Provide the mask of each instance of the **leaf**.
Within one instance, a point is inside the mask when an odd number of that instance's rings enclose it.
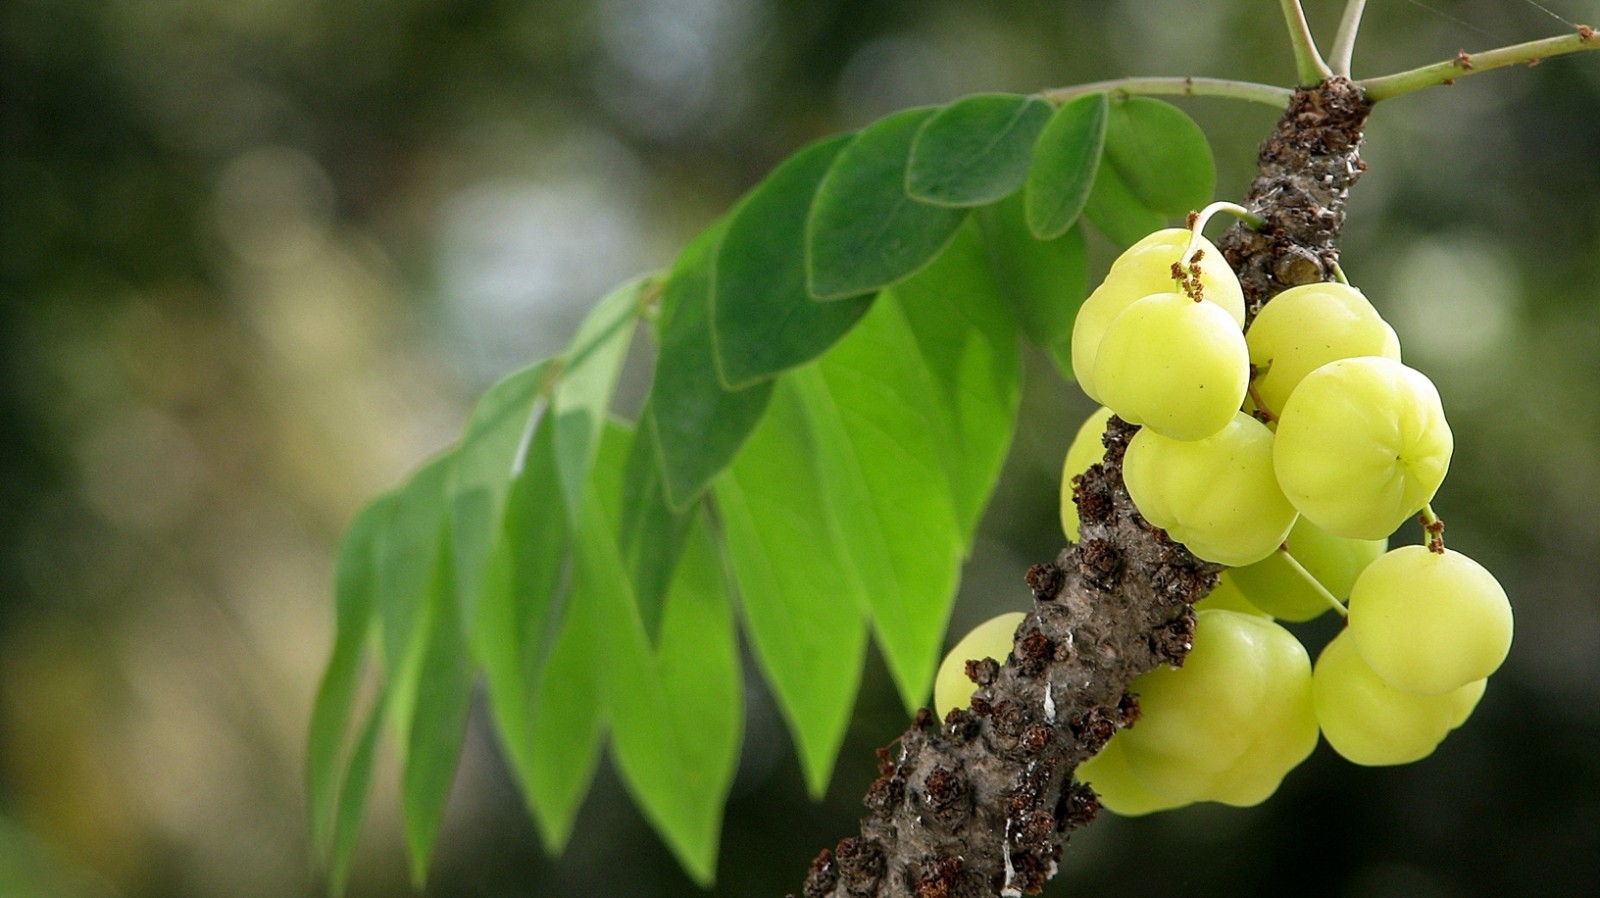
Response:
[[[581,503],[582,491],[608,415],[612,394],[637,321],[637,311],[642,282],[636,280],[614,291],[602,301],[578,327],[551,398],[557,462],[564,501],[569,513],[576,515]]]
[[[822,466],[813,426],[797,388],[786,378],[778,382],[769,412],[732,465],[715,482],[714,493],[730,567],[739,587],[745,623],[754,651],[796,744],[811,795],[819,800],[824,794],[849,723],[861,679],[867,639],[869,599],[860,578],[851,575],[848,555],[831,508],[820,501],[829,474]]]
[[[680,509],[673,507],[666,494],[659,450],[655,443],[657,413],[651,404],[643,410],[637,438],[632,441],[624,467],[620,517],[619,548],[647,636],[653,641],[656,636],[667,590],[676,569],[688,535],[688,525],[698,505]],[[749,389],[770,391],[770,381]]]
[[[460,629],[452,560],[448,549],[449,533],[447,528],[441,531],[442,548],[437,554],[439,560],[429,593],[426,620],[427,635],[420,665],[415,711],[408,737],[402,777],[402,801],[414,885],[420,890],[425,883],[429,860],[440,828],[457,769],[471,702],[472,672]]]
[[[730,462],[764,412],[771,392],[771,381],[761,381],[738,391],[725,388],[717,372],[715,348],[712,337],[710,300],[712,268],[724,229],[721,225],[703,233],[685,249],[666,284],[661,300],[660,342],[649,403],[654,412],[648,418],[652,439],[646,443],[658,447],[666,493],[674,507],[682,508],[696,499],[714,476]]]
[[[332,850],[341,781],[346,768],[346,739],[353,720],[358,686],[376,607],[375,569],[377,540],[391,509],[392,496],[386,495],[373,500],[359,511],[345,531],[336,565],[335,592],[335,641],[328,667],[318,688],[309,729],[307,752],[307,781],[313,845],[326,858]]]
[[[850,136],[843,135],[814,143],[784,162],[746,197],[733,212],[715,258],[710,295],[712,330],[720,380],[730,390],[742,389],[818,357],[847,333],[871,307],[871,295],[824,303],[813,302],[806,289],[805,242],[807,216],[820,181]]]
[[[906,193],[906,174],[912,142],[922,124],[935,112],[931,107],[893,113],[863,130],[837,155],[817,189],[805,230],[808,292],[818,301],[854,297],[888,286],[920,270],[939,254],[966,216],[965,210],[919,202]]]
[[[924,120],[911,146],[905,191],[914,199],[933,204],[952,206],[975,206],[994,202],[1016,191],[1027,177],[1034,144],[1055,109],[1039,97],[1010,94],[979,94],[960,99]]]
[[[1168,225],[1166,216],[1148,207],[1135,195],[1114,166],[1103,165],[1098,173],[1084,213],[1100,232],[1113,242],[1128,247],[1145,236]]]
[[[878,639],[907,709],[914,710],[927,698],[963,554],[960,519],[952,495],[939,442],[940,421],[929,399],[933,386],[899,301],[879,300],[882,306],[814,368],[796,372],[793,376],[816,429],[819,461],[827,473],[823,495],[838,523],[853,571],[869,597]]]
[[[1105,155],[1141,203],[1157,212],[1180,216],[1204,206],[1211,200],[1215,186],[1215,166],[1210,146],[1203,132],[1191,118],[1171,104],[1148,97],[1128,97],[1112,104],[1105,139]]]
[[[513,480],[513,472],[544,409],[539,393],[546,385],[550,369],[549,363],[541,362],[511,374],[493,386],[477,403],[458,449],[449,487],[451,528],[457,588],[462,618],[470,625],[475,618],[490,556],[503,528],[506,503]]]
[[[638,805],[693,879],[708,886],[714,878],[723,802],[737,765],[743,706],[732,614],[715,549],[700,515],[691,524],[691,535],[667,599],[658,648],[652,650],[626,579],[614,575],[621,564],[615,539],[622,461],[629,435],[615,428],[607,441],[621,445],[605,453],[588,487],[574,547],[576,560],[574,601],[600,604],[605,618],[602,681],[613,728],[613,751],[618,770]]]
[[[454,458],[453,453],[442,454],[418,470],[399,493],[378,544],[377,585],[389,703],[388,714],[403,760],[412,722],[424,655],[430,634],[430,592],[437,574],[446,522],[446,488]]]
[[[994,488],[1009,449],[1021,395],[1021,365],[1016,324],[991,273],[976,226],[964,227],[943,255],[924,272],[894,288],[894,295],[901,307],[930,382],[928,393],[936,419],[936,436],[959,521],[963,546],[969,548]]]
[[[1090,94],[1068,102],[1055,112],[1034,146],[1025,194],[1027,224],[1033,235],[1044,241],[1060,237],[1073,225],[1083,211],[1095,183],[1108,130],[1108,102],[1105,94]]]
[[[593,603],[578,603],[570,610],[548,656],[548,662],[537,678],[530,722],[531,736],[515,761],[546,851],[554,856],[564,849],[582,802],[597,771],[605,720],[603,692],[599,676],[607,661],[602,645],[603,623],[599,618],[602,609]]]
[[[979,210],[975,217],[983,236],[983,245],[1002,298],[1030,341],[1050,351],[1063,376],[1071,378],[1070,337],[1077,312],[1088,292],[1087,254],[1082,228],[1076,224],[1059,237],[1049,240],[1036,239],[1024,221],[1023,202],[1015,196]]]
[[[387,701],[385,695],[380,695],[371,710],[351,754],[350,762],[339,791],[336,815],[333,824],[329,879],[331,893],[342,896],[348,877],[349,865],[360,828],[372,777],[377,747]]]

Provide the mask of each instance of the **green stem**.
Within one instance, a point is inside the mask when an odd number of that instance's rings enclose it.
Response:
[[[1287,106],[1293,94],[1292,89],[1251,82],[1212,78],[1190,77],[1132,77],[1071,86],[1043,91],[1041,97],[1059,105],[1079,96],[1096,93],[1151,96],[1162,95],[1199,96],[1242,100],[1264,104],[1280,110]]]
[[[1444,529],[1444,523],[1431,508],[1431,504],[1426,504],[1419,515],[1424,530],[1425,544],[1428,549],[1436,554],[1443,554],[1445,548],[1443,535]]]
[[[1295,58],[1299,83],[1303,86],[1312,86],[1330,78],[1334,75],[1324,60],[1316,46],[1299,0],[1280,0],[1280,4],[1288,26]]]
[[[1350,77],[1351,71],[1353,52],[1366,0],[1348,0],[1339,25],[1330,53],[1330,64],[1335,76]]]
[[[1335,596],[1313,575],[1285,549],[1280,548],[1279,552],[1290,567],[1302,577],[1325,602],[1341,616],[1348,616],[1348,611],[1344,604]]]
[[[1576,33],[1522,43],[1473,54],[1461,53],[1449,60],[1394,74],[1355,82],[1363,90],[1368,101],[1374,103],[1432,86],[1453,83],[1455,79],[1507,66],[1521,64],[1532,66],[1548,58],[1583,51],[1600,50],[1600,34],[1587,26],[1578,26]]]

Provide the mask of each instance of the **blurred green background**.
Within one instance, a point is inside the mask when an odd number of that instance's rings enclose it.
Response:
[[[664,264],[687,238],[802,142],[900,108],[983,90],[1026,90],[1131,74],[1201,74],[1285,83],[1293,65],[1272,0],[233,0],[10,0],[0,14],[0,881],[0,897],[280,898],[324,893],[308,848],[301,776],[303,729],[331,635],[330,554],[352,509],[458,433],[469,402],[501,373],[560,348],[587,305],[627,275]],[[1133,821],[1106,817],[1073,839],[1052,894],[1405,896],[1593,894],[1600,881],[1600,222],[1600,55],[1563,58],[1400,99],[1377,109],[1346,235],[1345,269],[1396,326],[1410,361],[1438,382],[1458,436],[1454,470],[1437,502],[1452,543],[1498,573],[1518,610],[1517,644],[1472,721],[1423,763],[1396,769],[1357,769],[1322,747],[1265,806],[1246,810],[1207,806]],[[697,895],[608,773],[601,773],[565,858],[545,859],[482,721],[474,720],[428,894],[440,896]],[[755,669],[747,671],[748,732],[725,832],[717,895],[779,895],[797,888],[814,852],[853,831],[873,752],[905,725],[882,665],[875,661],[828,801],[808,802],[788,738]],[[1021,430],[958,601],[954,632],[1027,601],[1021,571],[1060,548],[1055,506],[1060,456],[1089,404],[1033,356]],[[1357,74],[1378,74],[1566,29],[1529,0],[1373,2],[1356,59]],[[1274,112],[1225,100],[1183,101],[1216,141],[1221,197],[1241,197]],[[354,896],[408,895],[391,769],[381,773],[350,889]],[[1594,0],[1542,0],[1556,15],[1600,19]],[[1314,27],[1330,37],[1341,2],[1309,0]]]

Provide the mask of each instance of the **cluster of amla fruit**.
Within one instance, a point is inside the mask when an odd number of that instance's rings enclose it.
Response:
[[[1122,477],[1140,514],[1202,559],[1228,566],[1214,592],[1197,605],[1193,646],[1181,668],[1158,668],[1133,682],[1143,710],[1138,725],[1121,731],[1077,772],[1116,813],[1141,814],[1206,800],[1241,806],[1259,804],[1315,748],[1319,731],[1339,754],[1360,765],[1404,764],[1425,757],[1470,714],[1510,647],[1513,617],[1505,593],[1487,569],[1442,545],[1442,527],[1428,505],[1448,469],[1453,443],[1437,391],[1427,377],[1401,363],[1398,338],[1359,291],[1340,282],[1291,287],[1263,307],[1246,332],[1241,284],[1215,247],[1198,234],[1204,212],[1192,228],[1157,231],[1126,250],[1081,308],[1072,335],[1073,371],[1085,392],[1104,406],[1083,425],[1066,455],[1060,506],[1068,540],[1079,540],[1073,480],[1102,458],[1101,436],[1112,413],[1140,428],[1125,448]],[[1022,615],[1014,612],[982,625],[953,649],[937,677],[936,706],[941,716],[971,700],[965,660],[1006,657]],[[1347,626],[1324,648],[1314,667],[1299,639],[1276,621],[1304,622],[1330,609],[1346,616]],[[1420,514],[1427,543],[1388,550],[1388,538],[1402,523]]]

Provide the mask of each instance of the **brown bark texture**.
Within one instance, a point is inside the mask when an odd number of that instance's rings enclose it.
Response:
[[[867,791],[860,832],[817,855],[803,884],[804,898],[985,898],[1039,893],[1058,868],[1069,833],[1094,819],[1099,805],[1093,790],[1074,781],[1075,767],[1098,751],[1118,729],[1136,723],[1140,707],[1129,686],[1136,677],[1163,664],[1182,664],[1195,631],[1192,605],[1212,588],[1223,567],[1200,560],[1141,518],[1128,496],[1121,477],[1121,456],[1136,428],[1112,417],[1104,438],[1107,455],[1076,483],[1082,540],[1027,573],[1036,602],[1018,630],[1012,653],[1003,666],[990,659],[968,663],[968,673],[979,686],[968,709],[954,710],[941,722],[924,709],[897,742],[879,752],[879,777]],[[1299,90],[1258,156],[1258,173],[1243,204],[1267,222],[1259,231],[1236,224],[1217,243],[1243,284],[1250,316],[1282,288],[1331,278],[1348,190],[1364,168],[1358,152],[1369,107],[1353,83],[1337,79]]]

